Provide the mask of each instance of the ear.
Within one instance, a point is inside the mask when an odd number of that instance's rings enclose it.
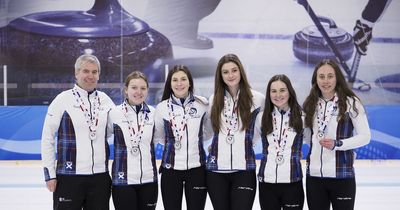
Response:
[[[126,98],[128,98],[128,94],[127,87],[124,87],[124,91]]]

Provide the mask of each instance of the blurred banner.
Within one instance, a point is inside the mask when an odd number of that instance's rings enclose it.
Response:
[[[40,143],[41,133],[45,115],[47,110],[47,106],[14,106],[10,107],[0,107],[0,160],[36,160],[40,159]],[[356,150],[357,155],[357,159],[400,159],[400,129],[397,128],[400,123],[400,106],[366,106],[372,137],[371,142],[367,145]],[[160,159],[162,154],[162,145],[156,145],[156,151],[157,159]],[[261,148],[261,144],[257,144],[255,150],[257,157],[260,158]],[[113,155],[113,140],[109,139],[111,154],[111,158]],[[304,145],[303,150],[303,154],[308,154],[308,145]]]
[[[400,1],[372,0],[308,0],[289,1],[285,0],[254,0],[245,3],[241,0],[86,0],[0,0],[0,66],[7,65],[7,105],[48,105],[58,93],[72,87],[75,81],[74,74],[74,63],[76,58],[83,53],[95,54],[102,64],[99,88],[110,96],[116,104],[122,103],[124,95],[121,89],[125,77],[134,70],[143,71],[147,76],[151,84],[149,93],[148,104],[155,104],[159,102],[165,76],[165,70],[179,64],[187,65],[194,78],[196,94],[207,97],[212,94],[215,70],[219,59],[225,54],[232,53],[237,54],[241,60],[253,89],[264,93],[267,81],[275,74],[286,74],[291,80],[301,103],[308,93],[314,64],[325,58],[339,59],[344,73],[348,74],[348,69],[343,64],[351,67],[355,56],[355,50],[352,35],[358,19],[370,17],[374,24],[371,39],[365,55],[361,57],[359,65],[352,71],[357,78],[354,89],[365,105],[400,105],[400,61],[397,57],[400,53]],[[303,7],[306,1],[313,10],[316,17]],[[0,74],[0,89],[3,89],[4,74]],[[332,46],[336,49],[340,56],[333,53]],[[326,36],[331,39],[332,47],[326,40]],[[0,91],[0,100],[4,99],[3,91]],[[327,35],[323,36],[322,28]]]

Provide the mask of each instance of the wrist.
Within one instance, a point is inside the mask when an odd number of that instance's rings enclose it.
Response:
[[[337,147],[341,147],[343,145],[343,141],[341,140],[334,140],[334,145],[332,149],[333,150]]]

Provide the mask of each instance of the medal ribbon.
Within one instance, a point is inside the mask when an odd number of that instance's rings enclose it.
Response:
[[[144,126],[148,118],[147,113],[143,111],[137,112],[138,117],[139,116],[137,132],[135,129],[133,125],[133,120],[131,121],[128,116],[129,110],[128,104],[125,100],[121,107],[125,117],[128,123],[129,137],[130,135],[131,148],[136,147],[138,147],[141,141],[143,132],[144,132]],[[134,111],[133,107],[131,105],[131,110]]]
[[[279,109],[278,111],[276,107],[272,115],[273,117],[273,127],[274,129],[272,134],[273,138],[273,141],[277,152],[277,156],[281,154],[283,155],[283,152],[287,143],[288,131],[289,128],[290,110],[289,110],[284,113],[279,113],[283,115],[284,116],[280,118],[284,121],[283,122],[281,122],[282,127],[278,126],[277,112],[279,112]]]
[[[324,134],[324,133],[329,122],[334,112],[337,110],[338,106],[338,98],[336,94],[336,92],[334,98],[328,101],[324,101],[325,100],[320,99],[318,103],[317,118],[318,129],[318,133],[320,133]],[[325,103],[324,105],[323,100],[327,105],[326,110],[324,110]]]
[[[235,101],[232,97],[232,100],[229,100],[229,99],[225,94],[224,99],[224,104],[223,115],[225,119],[225,123],[227,127],[227,136],[233,135],[233,131],[234,132],[238,130],[238,122],[237,103],[237,98]],[[233,101],[233,105],[232,103]]]
[[[97,90],[94,91],[95,97],[93,98],[93,102],[91,107],[92,109],[91,110],[86,106],[84,101],[77,89],[75,86],[72,90],[72,92],[75,98],[77,103],[84,115],[87,124],[89,128],[90,132],[96,132],[96,128],[97,130],[99,116],[100,106],[101,105]],[[90,98],[88,98],[89,102],[90,104]]]
[[[175,140],[180,142],[182,140],[185,130],[186,128],[187,130],[187,122],[190,115],[189,114],[190,111],[193,105],[193,103],[191,100],[188,104],[184,105],[184,113],[182,118],[181,121],[178,121],[174,111],[174,107],[172,104],[172,100],[170,97],[167,102],[168,111],[169,117],[169,119],[174,136]]]

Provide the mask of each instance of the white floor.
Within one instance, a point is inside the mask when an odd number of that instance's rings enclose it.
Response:
[[[52,195],[46,188],[43,181],[41,163],[38,161],[0,161],[0,208],[3,210],[46,210],[52,208]],[[398,199],[400,194],[400,161],[378,161],[357,161],[355,166],[356,168],[357,192],[355,210],[375,210],[377,209],[394,210],[399,209],[399,203]],[[163,209],[161,195],[159,195],[157,210]],[[252,209],[260,209],[257,195]],[[212,208],[209,198],[207,198],[206,209],[211,210]],[[110,199],[110,210],[114,209]],[[308,209],[306,205],[304,209]]]

